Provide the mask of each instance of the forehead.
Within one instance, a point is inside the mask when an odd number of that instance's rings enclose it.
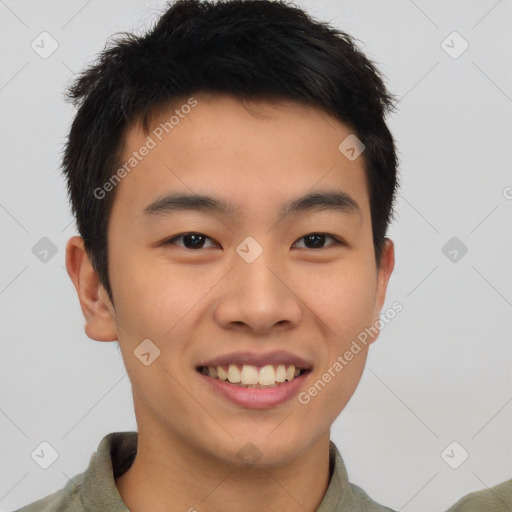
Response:
[[[336,188],[358,198],[362,211],[368,207],[367,189],[363,157],[350,161],[339,151],[339,145],[353,133],[350,127],[318,109],[289,101],[241,101],[227,95],[196,94],[175,100],[158,110],[151,120],[147,134],[138,122],[130,126],[125,137],[122,158],[123,163],[130,161],[135,164],[117,186],[116,200],[132,207],[137,205],[139,213],[159,197],[172,192],[207,195],[225,199],[239,214],[247,208],[280,207],[292,198],[320,189]]]

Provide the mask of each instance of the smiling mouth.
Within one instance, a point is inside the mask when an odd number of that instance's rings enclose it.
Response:
[[[208,377],[222,381],[239,387],[263,389],[268,388],[275,388],[302,376],[310,371],[291,365],[267,365],[259,366],[235,364],[218,366],[198,366],[197,371]]]

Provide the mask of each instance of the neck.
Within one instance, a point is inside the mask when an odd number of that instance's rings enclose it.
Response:
[[[263,510],[279,510],[283,512],[315,512],[319,506],[327,489],[330,480],[329,465],[329,431],[296,458],[276,467],[234,466],[211,456],[182,441],[166,435],[143,432],[139,428],[137,456],[129,470],[116,479],[116,485],[123,500],[131,512],[141,512],[149,510],[153,512],[238,512],[242,510],[249,512],[259,512]]]

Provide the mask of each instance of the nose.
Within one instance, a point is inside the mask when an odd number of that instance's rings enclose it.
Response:
[[[225,287],[217,304],[214,314],[216,322],[223,328],[245,331],[252,331],[260,335],[268,334],[273,330],[284,330],[291,329],[299,325],[303,314],[302,302],[294,291],[293,280],[270,256],[269,252],[264,251],[254,262],[248,263],[237,256],[234,262],[234,267],[225,283]]]

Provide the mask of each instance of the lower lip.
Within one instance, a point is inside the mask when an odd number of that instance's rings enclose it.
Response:
[[[286,402],[294,397],[299,391],[311,371],[307,371],[290,381],[286,381],[273,388],[248,388],[237,386],[221,380],[210,377],[199,372],[196,372],[213,391],[218,393],[238,405],[244,407],[254,409],[262,409],[274,407]]]

